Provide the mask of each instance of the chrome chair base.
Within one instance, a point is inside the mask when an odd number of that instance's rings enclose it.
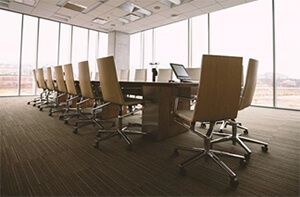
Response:
[[[268,143],[258,140],[242,136],[242,134],[241,133],[237,133],[238,123],[231,121],[230,123],[232,126],[232,132],[231,134],[223,133],[215,133],[212,135],[222,136],[219,138],[215,139],[211,141],[211,145],[214,145],[212,144],[228,141],[233,141],[231,142],[235,145],[237,142],[246,152],[245,156],[247,160],[248,159],[249,159],[251,154],[251,150],[248,147],[244,142],[244,141],[262,145],[262,150],[265,152],[269,151],[268,150]]]

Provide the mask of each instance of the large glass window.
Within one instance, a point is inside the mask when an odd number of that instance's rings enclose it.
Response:
[[[108,34],[100,32],[99,33],[99,37],[98,42],[99,40],[98,47],[98,58],[105,57],[108,55]]]
[[[43,67],[45,72],[45,68],[51,66],[57,66],[58,62],[58,45],[59,27],[59,23],[43,19],[40,19],[39,37],[38,60],[38,66],[39,68]]]
[[[97,69],[96,68],[96,61],[98,49],[97,45],[98,41],[98,32],[90,30],[89,31],[89,41],[88,58],[90,70],[90,72],[95,73]]]
[[[154,29],[155,35],[155,56],[156,60],[155,61],[159,63],[158,68],[170,68],[170,62],[176,63],[180,63],[186,65],[188,64],[188,20],[183,21],[179,22],[168,25]]]
[[[35,93],[35,83],[34,79],[32,75],[32,70],[36,68],[37,43],[38,25],[38,18],[29,16],[24,16],[23,27],[22,51],[21,68],[21,85],[20,83],[21,89],[21,95],[31,95]]]
[[[11,12],[0,10],[0,28],[1,26],[0,35],[0,96],[18,95],[19,73],[20,50],[21,32],[22,15]]]
[[[275,0],[275,26],[276,60],[276,90],[277,106],[279,107],[300,109],[300,68],[299,63],[300,41],[300,0],[289,0],[288,2],[285,0]]]
[[[249,3],[231,8],[216,12],[211,14],[211,21],[210,25],[211,29],[211,54],[230,55],[240,56],[244,59],[243,63],[244,67],[244,71],[246,71],[249,58],[253,58],[259,60],[258,77],[257,86],[254,99],[252,103],[257,104],[273,106],[273,66],[272,17],[272,1],[262,0]]]
[[[153,31],[152,29],[144,32],[143,31],[144,47],[144,51],[143,55],[144,59],[143,66],[145,68],[147,68],[147,79],[149,82],[152,78],[152,69],[151,71],[152,65],[151,67],[150,63],[153,63]]]
[[[141,33],[135,33],[137,34],[132,34],[130,37],[130,71],[131,69],[130,76],[130,80],[133,80],[134,76],[134,70],[142,67],[141,62],[141,54],[142,50],[141,45]]]
[[[63,65],[66,64],[71,63],[71,35],[72,37],[71,29],[71,25],[63,24],[61,24],[60,31],[60,36],[59,53],[59,65]]]
[[[83,28],[73,26],[73,33],[72,56],[72,61],[74,76],[76,79],[78,76],[78,63],[84,61],[88,60],[87,54],[88,46],[88,30]]]
[[[192,25],[191,29],[191,33],[192,39],[191,46],[192,52],[191,50],[192,55],[191,56],[192,60],[191,63],[191,67],[201,67],[202,59],[203,54],[208,54],[208,16],[206,15],[200,15],[202,16],[195,17],[191,19],[191,25]]]

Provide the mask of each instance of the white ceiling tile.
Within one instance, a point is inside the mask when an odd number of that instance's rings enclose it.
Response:
[[[168,9],[170,10],[167,10],[163,12],[162,12],[158,14],[167,18],[171,18],[171,15],[180,15],[180,14],[177,10],[173,9]]]
[[[53,14],[53,12],[49,12],[45,10],[35,9],[31,12],[32,15],[37,16],[48,18]]]
[[[68,22],[74,24],[81,25],[86,23],[87,21],[75,18],[71,18]]]
[[[108,13],[104,13],[106,14],[99,15],[98,17],[104,19],[108,21],[113,21],[117,19],[118,17],[112,15]]]
[[[45,2],[39,2],[35,8],[36,9],[44,10],[50,12],[54,13],[55,12],[59,9],[60,9],[60,7],[53,4],[52,4]]]
[[[164,20],[167,18],[159,14],[155,14],[153,15],[148,17],[148,19],[152,21],[153,22],[162,21],[160,20]]]
[[[57,13],[68,16],[73,17],[79,14],[81,12],[74,11],[70,9],[64,8],[63,7],[59,9],[56,13]]]
[[[110,5],[104,4],[100,5],[99,7],[92,11],[87,14],[92,15],[96,17],[109,11],[113,9],[114,9],[114,7]]]
[[[94,0],[70,0],[70,1],[80,5],[82,5],[86,7],[88,7],[96,3],[98,1]]]
[[[146,9],[154,13],[159,13],[164,11],[170,9],[169,7],[159,2],[157,2],[155,3],[150,5],[146,7]],[[160,9],[155,9],[158,8]]]
[[[32,12],[34,8],[33,7],[24,5],[19,3],[11,2],[10,1],[9,8],[9,9],[23,13],[30,13]]]
[[[223,9],[223,8],[220,4],[216,3],[216,4],[203,8],[201,8],[201,10],[207,13],[209,13]]]
[[[180,5],[173,8],[175,10],[179,12],[180,13],[185,13],[193,11],[199,9],[193,5],[189,3],[185,3],[185,4]]]
[[[89,15],[80,13],[73,18],[83,20],[87,21],[91,21],[90,22],[96,17]]]
[[[185,13],[183,14],[186,16],[188,17],[186,18],[191,18],[197,16],[205,14],[205,12],[199,9],[197,10],[195,10],[191,12]]]
[[[191,4],[197,7],[197,8],[201,8],[213,5],[217,3],[215,0],[193,0],[195,1],[191,1],[190,4]]]
[[[226,0],[228,1],[220,2],[220,4],[225,8],[227,8],[242,4],[246,3],[243,1],[245,0]]]
[[[114,9],[109,11],[108,13],[111,15],[118,17],[122,17],[126,15],[126,14],[130,14],[129,13],[125,11],[118,8],[114,8]]]
[[[122,4],[126,2],[126,0],[110,0],[105,3],[105,4],[112,5],[110,6],[117,7]]]
[[[220,3],[221,2],[228,1],[226,0],[215,0]]]
[[[156,0],[132,0],[128,1],[136,5],[143,7],[143,8],[156,2],[158,1]]]

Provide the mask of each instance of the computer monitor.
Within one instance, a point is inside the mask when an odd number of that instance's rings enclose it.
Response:
[[[176,76],[180,81],[191,80],[191,78],[187,72],[184,66],[185,65],[173,63],[170,63],[170,65],[172,68],[172,69]]]

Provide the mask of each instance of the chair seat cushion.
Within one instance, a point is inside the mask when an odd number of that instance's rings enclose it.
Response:
[[[192,110],[176,110],[175,113],[175,115],[182,119],[187,120],[185,121],[191,122],[191,119],[192,121],[194,111]]]

